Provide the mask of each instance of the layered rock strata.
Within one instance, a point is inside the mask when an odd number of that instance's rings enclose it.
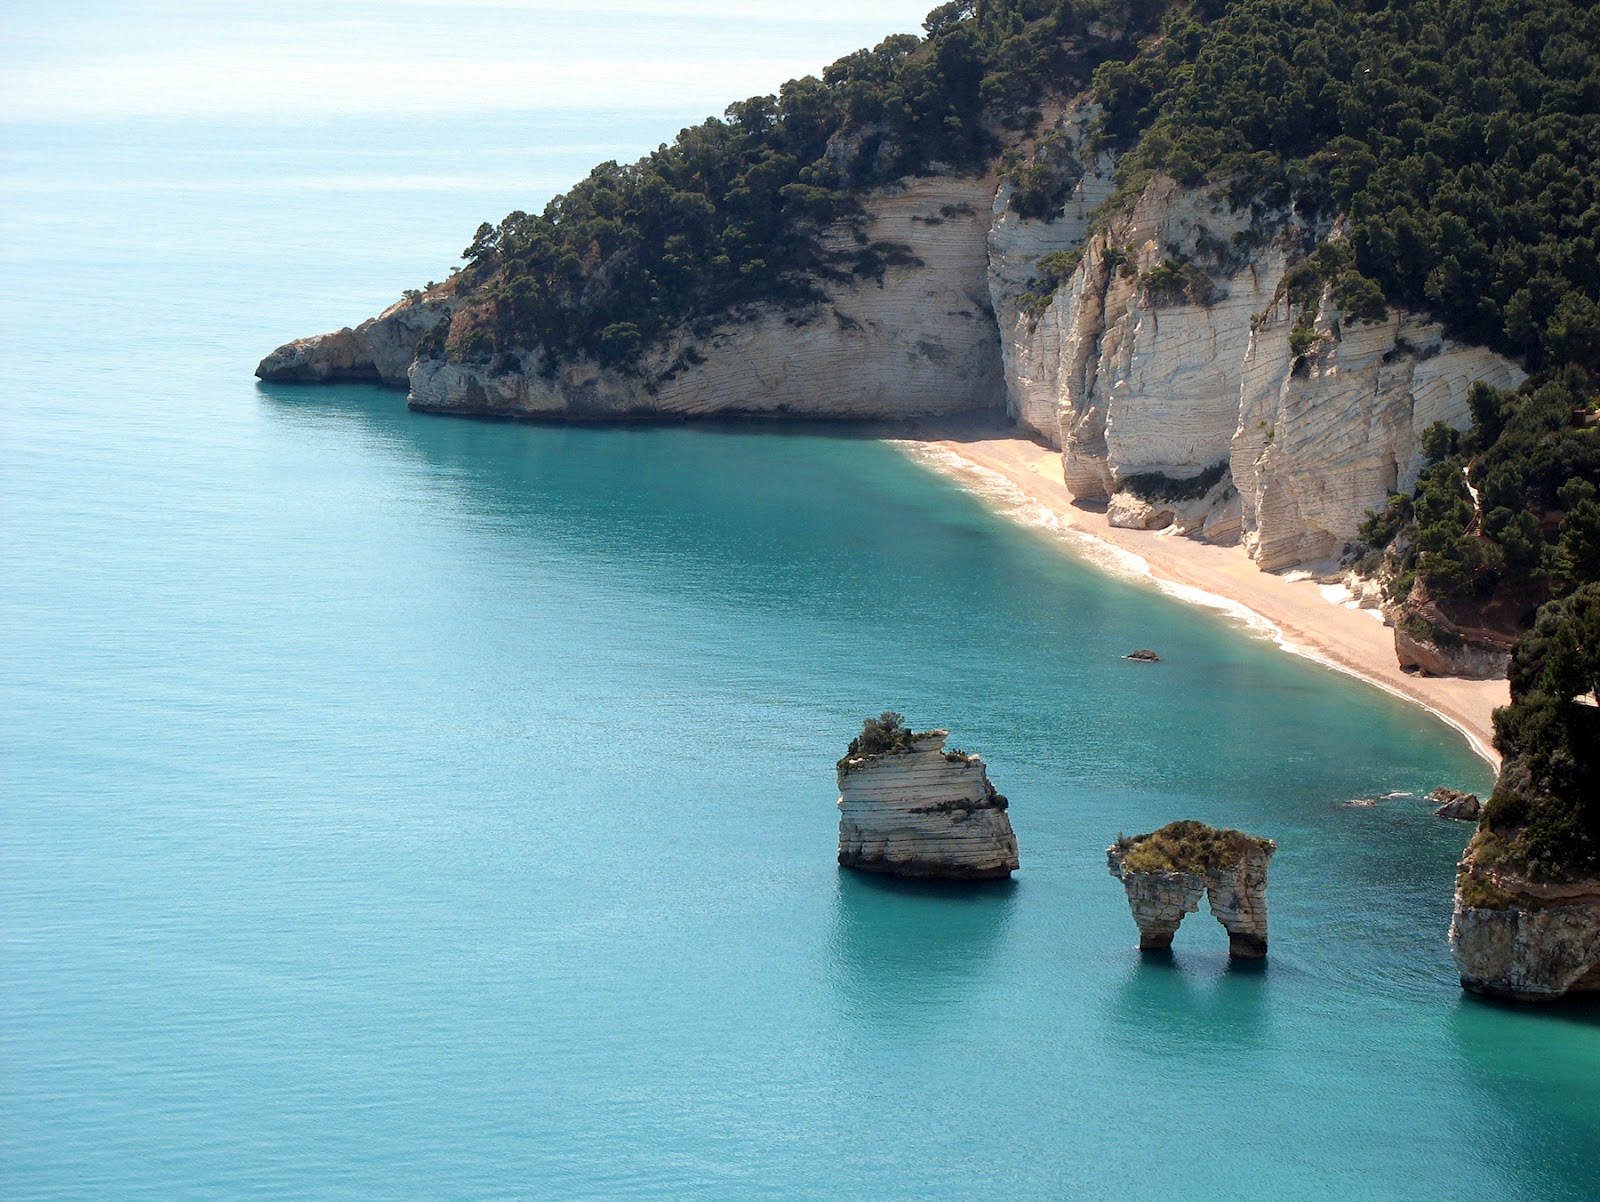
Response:
[[[1061,452],[1064,479],[1079,501],[1105,501],[1114,525],[1164,529],[1243,546],[1265,571],[1330,559],[1342,553],[1366,513],[1412,487],[1424,461],[1419,435],[1435,421],[1467,426],[1466,392],[1475,381],[1511,388],[1524,378],[1518,366],[1484,348],[1457,344],[1419,314],[1390,310],[1377,322],[1346,317],[1330,288],[1305,277],[1307,253],[1322,240],[1341,236],[1337,224],[1306,225],[1290,210],[1254,202],[1233,208],[1220,188],[1184,188],[1158,175],[1127,212],[1096,222],[1094,211],[1112,193],[1114,160],[1093,144],[1094,108],[1080,105],[1062,111],[1047,134],[1065,198],[1048,220],[1019,216],[1011,184],[993,177],[912,177],[863,197],[864,225],[835,227],[822,236],[827,248],[841,253],[870,244],[902,247],[878,279],[816,279],[824,301],[802,307],[752,306],[698,331],[681,327],[626,371],[583,359],[551,363],[538,346],[455,362],[423,337],[453,317],[453,284],[413,296],[356,328],[291,343],[263,359],[256,374],[273,381],[368,379],[409,386],[412,407],[436,412],[568,419],[762,414],[822,418],[912,417],[1001,408]],[[1466,662],[1448,631],[1437,646],[1404,634],[1399,651],[1423,671],[1503,672],[1503,647]]]
[[[1108,872],[1122,882],[1140,937],[1140,951],[1167,951],[1185,915],[1197,912],[1203,894],[1213,915],[1229,933],[1229,956],[1259,959],[1267,954],[1267,865],[1277,845],[1236,831],[1209,831],[1228,846],[1221,854],[1199,854],[1193,858],[1140,855],[1141,845],[1170,829],[1119,842],[1107,849]]]
[[[1419,435],[1437,420],[1464,429],[1469,423],[1466,393],[1476,380],[1510,388],[1525,378],[1518,367],[1490,351],[1453,342],[1421,315],[1390,310],[1380,322],[1347,320],[1325,287],[1312,305],[1295,303],[1286,279],[1311,244],[1337,230],[1303,228],[1289,214],[1232,208],[1212,189],[1186,189],[1157,177],[1132,209],[1083,242],[1080,262],[1041,312],[999,304],[1010,411],[1025,425],[1062,450],[1065,481],[1079,500],[1105,499],[1114,525],[1177,530],[1222,542],[1240,541],[1266,571],[1338,556],[1369,509],[1381,508],[1390,492],[1408,492],[1424,464]],[[1055,249],[1060,232],[1049,222],[1000,221],[1007,260]],[[1191,497],[1140,492],[1141,480],[1193,481],[1210,471],[1217,479]],[[1008,291],[1017,272],[996,262],[990,284]],[[1079,192],[1092,196],[1100,181],[1088,171]]]
[[[413,358],[422,334],[449,301],[414,298],[356,329],[290,343],[263,360],[256,374],[270,380],[395,377],[392,361],[363,360],[361,352],[411,340],[398,379],[408,381],[413,409],[472,415],[589,419],[765,414],[825,418],[932,416],[1004,407],[999,335],[990,305],[986,241],[994,179],[934,177],[908,180],[865,197],[867,242],[905,246],[907,253],[886,267],[881,280],[816,281],[826,299],[804,307],[755,306],[724,320],[704,336],[682,328],[626,372],[584,358],[549,366],[538,347],[460,363],[432,355]],[[841,226],[824,235],[825,249],[843,253],[857,248],[856,230]]]
[[[1600,882],[1561,884],[1540,883],[1475,865],[1471,853],[1460,866],[1449,941],[1463,987],[1474,992],[1526,1001],[1550,1001],[1574,994],[1600,992]]]
[[[1007,812],[1008,801],[994,790],[981,757],[943,750],[948,731],[933,731],[916,739],[910,750],[848,758],[838,768],[840,822],[838,860],[844,867],[908,877],[972,880],[1008,877],[1019,866],[1017,842]]]

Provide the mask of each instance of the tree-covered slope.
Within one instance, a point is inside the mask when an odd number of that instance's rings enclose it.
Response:
[[[1574,362],[1600,369],[1600,193],[1595,160],[1600,153],[1600,8],[1577,0],[1408,0],[1351,4],[1325,0],[1208,1],[1169,13],[1161,39],[1132,61],[1104,63],[1095,73],[1096,90],[1106,105],[1105,138],[1130,147],[1119,170],[1132,185],[1155,169],[1188,183],[1224,178],[1239,203],[1289,203],[1307,220],[1344,213],[1356,269],[1379,284],[1391,301],[1434,311],[1458,337],[1522,357],[1533,368]]]
[[[1041,97],[1084,89],[1097,63],[1129,52],[1160,11],[1153,3],[1127,10],[1103,0],[956,0],[928,14],[925,38],[901,34],[842,58],[817,75],[789,81],[776,94],[742,100],[632,165],[605,163],[538,214],[513,212],[497,225],[481,225],[450,288],[469,302],[448,331],[440,330],[427,352],[464,359],[538,347],[548,369],[577,356],[623,367],[676,326],[722,318],[752,303],[802,303],[817,298],[820,281],[872,277],[914,254],[906,245],[867,241],[859,198],[867,190],[907,176],[943,172],[983,173],[995,161],[1004,139],[1020,137],[1037,122]],[[819,232],[839,222],[855,223],[857,240],[847,251],[825,246]]]

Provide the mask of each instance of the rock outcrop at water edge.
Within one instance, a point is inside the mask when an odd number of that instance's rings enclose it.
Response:
[[[1525,1001],[1551,1001],[1571,994],[1600,992],[1600,882],[1543,883],[1477,865],[1470,850],[1460,867],[1449,939],[1463,987],[1473,992]]]
[[[419,342],[429,331],[448,321],[453,306],[445,299],[429,296],[413,296],[396,303],[376,317],[335,332],[299,339],[279,347],[261,361],[254,374],[263,380],[292,383],[330,383],[364,381],[406,387]]]
[[[1467,793],[1440,785],[1427,795],[1427,800],[1436,804],[1437,808],[1433,812],[1435,816],[1456,820],[1477,822],[1481,812],[1480,800],[1476,794]]]
[[[1149,834],[1120,840],[1107,849],[1108,873],[1122,881],[1139,932],[1141,951],[1167,951],[1185,915],[1197,912],[1202,895],[1206,896],[1212,913],[1228,932],[1230,956],[1259,959],[1267,954],[1268,938],[1266,895],[1268,862],[1277,848],[1274,842],[1233,830],[1212,828],[1196,821],[1176,822]]]
[[[906,877],[975,880],[1004,878],[1019,867],[1017,841],[1009,819],[1007,799],[992,787],[982,757],[943,749],[949,732],[937,729],[912,737],[904,749],[846,757],[837,767],[840,818],[838,862],[845,867]]]
[[[874,243],[908,247],[876,280],[818,279],[822,300],[803,306],[753,305],[704,329],[680,328],[627,371],[577,357],[552,368],[538,346],[460,362],[438,353],[417,353],[424,335],[453,311],[452,284],[404,301],[356,329],[300,340],[273,351],[256,370],[262,379],[307,382],[368,378],[408,385],[412,409],[462,415],[574,419],[772,415],[834,419],[888,418],[1002,410],[1004,390],[998,333],[990,306],[986,241],[994,178],[936,176],[910,179],[865,195],[863,237]],[[841,226],[824,233],[823,246],[840,253],[856,245],[855,227]]]

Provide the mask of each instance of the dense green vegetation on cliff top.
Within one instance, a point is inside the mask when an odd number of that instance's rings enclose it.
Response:
[[[1315,228],[1345,214],[1338,251],[1315,261],[1353,296],[1372,303],[1371,280],[1393,301],[1435,311],[1457,335],[1525,358],[1531,368],[1575,362],[1600,370],[1600,198],[1594,159],[1600,139],[1600,8],[1572,0],[1414,0],[1348,5],[1329,0],[1197,0],[1193,4],[1099,0],[954,0],[928,14],[925,39],[899,34],[767,95],[739,102],[633,165],[603,164],[538,215],[517,212],[475,234],[461,283],[478,304],[452,333],[448,352],[469,357],[541,346],[555,359],[584,354],[622,365],[682,323],[719,317],[747,302],[812,300],[819,278],[874,275],[915,248],[867,244],[829,253],[817,236],[822,227],[859,217],[861,192],[911,174],[988,170],[1010,141],[1021,208],[1049,213],[1060,180],[1049,139],[1034,143],[1041,99],[1070,99],[1088,86],[1105,111],[1098,138],[1125,151],[1119,171],[1128,193],[1158,169],[1189,185],[1221,181],[1236,204],[1290,212]]]
[[[1077,92],[1088,84],[1092,68],[1112,54],[1129,54],[1160,11],[1152,2],[1108,22],[1116,33],[1090,33],[1110,0],[999,0],[945,4],[928,15],[925,39],[903,34],[840,59],[817,76],[788,81],[777,94],[739,101],[633,165],[603,164],[536,216],[515,211],[496,226],[481,225],[464,256],[469,263],[455,284],[474,304],[454,322],[446,344],[425,349],[468,360],[538,347],[549,371],[563,360],[582,356],[625,367],[671,331],[722,318],[751,303],[802,303],[817,298],[819,280],[880,277],[887,266],[914,258],[913,247],[867,240],[859,198],[864,191],[917,173],[984,171],[999,152],[1001,135],[1037,121],[1036,102],[1048,91]],[[830,250],[819,234],[840,222],[854,233]]]
[[[536,216],[519,212],[479,229],[450,288],[468,303],[422,352],[480,361],[539,348],[544,371],[579,356],[631,370],[642,353],[679,329],[701,334],[753,303],[805,304],[827,279],[871,279],[915,256],[915,247],[869,241],[860,204],[864,191],[912,174],[1006,170],[1017,187],[1012,203],[1028,216],[1049,217],[1070,187],[1072,164],[1039,124],[1041,103],[1087,92],[1103,106],[1097,144],[1119,150],[1119,193],[1101,215],[1102,225],[1158,171],[1188,186],[1212,186],[1268,224],[1297,224],[1314,242],[1292,279],[1301,314],[1296,354],[1315,352],[1311,317],[1323,283],[1348,321],[1381,318],[1384,300],[1434,313],[1452,334],[1520,358],[1535,376],[1518,392],[1475,391],[1473,428],[1460,440],[1436,430],[1432,469],[1363,534],[1392,550],[1397,579],[1490,624],[1525,625],[1540,602],[1557,604],[1600,576],[1600,433],[1574,425],[1574,412],[1594,408],[1600,347],[1600,7],[1577,0],[1133,0],[954,0],[928,14],[925,37],[895,36],[768,95],[739,102],[633,165],[604,164]],[[1580,776],[1553,772],[1548,798],[1590,773],[1600,750],[1568,719],[1528,725],[1532,693],[1523,689],[1500,734],[1507,760],[1578,764]],[[1561,846],[1600,844],[1600,817],[1573,805]],[[1501,829],[1515,831],[1527,811],[1499,806]],[[1573,622],[1572,609],[1556,607],[1546,622]],[[1188,288],[1184,263],[1168,270]]]

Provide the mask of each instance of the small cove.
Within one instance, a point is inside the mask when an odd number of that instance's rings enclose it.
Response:
[[[359,318],[454,254],[429,244],[393,251],[417,222],[459,240],[490,196],[260,184],[359,153],[291,130],[218,130],[241,153],[188,159],[172,130],[11,132],[0,392],[4,658],[3,989],[7,1194],[21,1198],[756,1197],[929,1198],[1002,1186],[1010,1196],[1452,1197],[1579,1198],[1594,1187],[1600,1026],[1582,1009],[1515,1011],[1462,997],[1444,943],[1452,869],[1467,831],[1403,797],[1352,809],[1350,799],[1489,781],[1459,735],[1411,707],[1297,658],[1221,619],[1078,564],[882,443],[806,429],[525,427],[423,417],[378,388],[257,388],[248,370],[278,340]],[[891,705],[983,755],[1014,808],[1024,867],[1013,884],[969,890],[915,888],[843,874],[835,867],[832,763],[862,717]],[[1272,958],[1264,973],[1230,970],[1221,929],[1204,913],[1187,920],[1171,962],[1143,962],[1104,845],[1184,815],[1273,836]],[[282,250],[300,236],[329,262],[311,297]],[[222,220],[171,195],[196,174],[231,201]],[[447,154],[442,128],[415,145],[417,165]],[[1147,644],[1164,655],[1152,668],[1119,657]]]

